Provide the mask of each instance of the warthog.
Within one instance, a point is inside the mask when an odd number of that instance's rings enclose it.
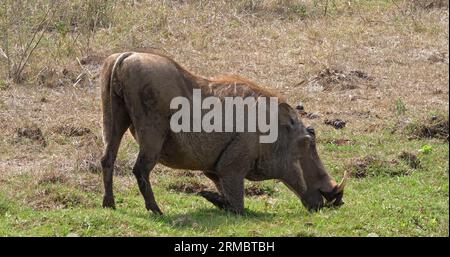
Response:
[[[101,161],[105,192],[102,207],[116,208],[113,193],[113,171],[117,153],[124,133],[128,128],[139,145],[139,152],[133,171],[148,210],[158,214],[162,213],[156,202],[149,179],[149,174],[158,162],[177,169],[202,170],[206,176],[214,182],[218,192],[204,191],[199,194],[218,207],[239,214],[244,213],[244,179],[256,181],[271,179],[278,179],[290,188],[301,200],[304,206],[310,210],[316,210],[326,206],[341,206],[346,176],[340,184],[336,183],[326,171],[316,150],[314,130],[310,127],[306,128],[299,118],[297,112],[280,97],[278,105],[278,139],[273,143],[260,143],[258,132],[210,132],[190,133],[184,132],[174,133],[170,128],[170,119],[175,110],[169,108],[171,100],[181,95],[192,101],[193,89],[200,89],[202,96],[233,97],[277,97],[275,93],[262,88],[243,78],[232,76],[209,79],[194,75],[183,68],[170,58],[156,53],[143,53],[127,52],[109,56],[104,62],[101,74],[101,89],[105,151]]]

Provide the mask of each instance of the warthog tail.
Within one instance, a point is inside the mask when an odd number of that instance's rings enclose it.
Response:
[[[123,61],[126,58],[133,54],[132,52],[127,52],[120,54],[117,58],[113,59],[106,59],[103,67],[101,77],[101,93],[102,101],[103,123],[103,138],[104,142],[108,142],[108,139],[112,134],[114,114],[113,110],[114,102],[113,104],[114,96],[114,84],[113,86],[116,71]]]

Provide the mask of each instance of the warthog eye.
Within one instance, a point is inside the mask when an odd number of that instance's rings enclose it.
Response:
[[[307,131],[310,135],[315,136],[315,131],[313,127],[312,126],[308,126],[306,129]]]

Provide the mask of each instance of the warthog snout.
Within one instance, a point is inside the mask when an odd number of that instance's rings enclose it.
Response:
[[[337,184],[328,173],[322,163],[318,154],[316,144],[316,134],[313,127],[310,126],[305,128],[304,132],[300,131],[301,146],[300,162],[303,178],[305,183],[306,189],[302,194],[298,194],[301,196],[303,204],[311,211],[318,210],[324,207],[337,207],[344,204],[343,199],[344,190],[348,177],[346,172],[340,184]]]
[[[344,190],[348,177],[347,172],[346,172],[340,184],[335,186],[332,191],[328,192],[324,192],[320,191],[322,195],[326,200],[326,202],[325,206],[338,207],[344,204],[343,199]]]

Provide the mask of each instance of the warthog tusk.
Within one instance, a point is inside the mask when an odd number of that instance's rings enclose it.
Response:
[[[343,178],[341,182],[338,186],[339,192],[343,190],[344,190],[345,187],[348,179],[348,172],[346,171],[345,170]]]

